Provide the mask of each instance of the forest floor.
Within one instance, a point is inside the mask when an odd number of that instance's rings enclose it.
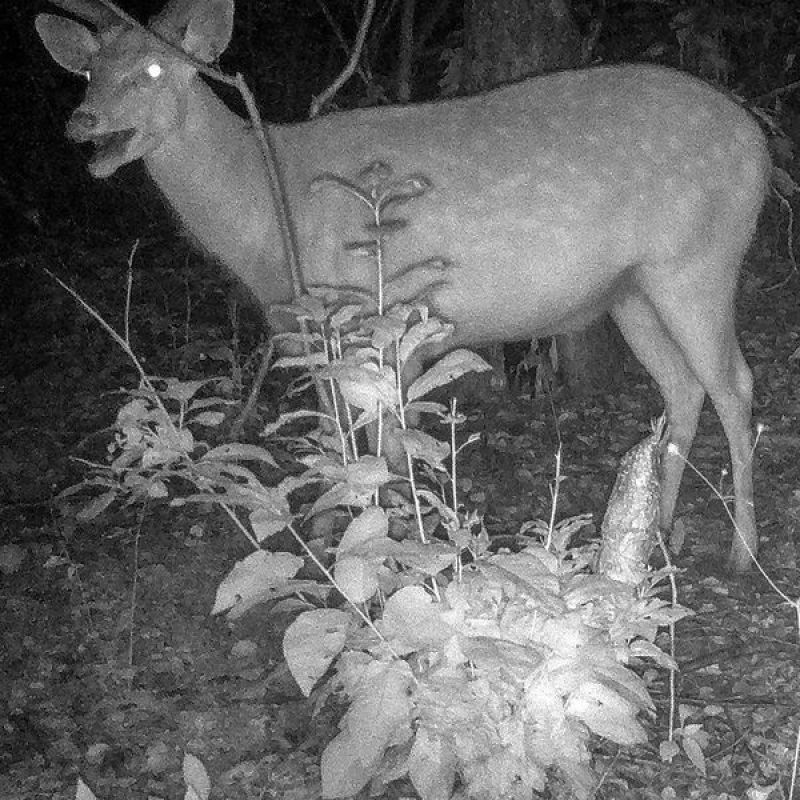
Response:
[[[282,627],[257,607],[235,623],[210,614],[219,581],[249,548],[220,514],[159,505],[112,512],[88,526],[58,517],[51,500],[84,473],[71,456],[95,457],[123,400],[118,387],[134,388],[135,375],[103,333],[40,273],[18,264],[6,269],[15,288],[0,321],[0,413],[6,421],[0,434],[0,793],[2,800],[73,799],[79,775],[100,800],[183,796],[183,753],[199,757],[211,778],[212,796],[232,800],[318,798],[320,753],[336,731],[337,717],[303,697],[282,664]],[[666,739],[669,696],[666,673],[653,683],[657,714],[648,724],[649,745],[596,752],[598,773],[605,776],[598,798],[787,798],[800,719],[799,618],[758,573],[738,579],[721,572],[733,532],[721,502],[697,476],[687,471],[678,508],[685,540],[677,556],[679,600],[696,613],[676,626],[677,700],[681,713],[680,752],[669,763],[660,758],[658,745]],[[460,470],[466,504],[482,513],[490,535],[514,535],[525,521],[549,517],[557,444],[563,442],[558,518],[593,512],[596,535],[621,455],[650,432],[650,419],[660,411],[658,394],[642,371],[631,367],[616,395],[545,400],[518,393],[488,393],[463,407],[480,441],[465,451]],[[739,306],[741,344],[756,377],[755,421],[765,427],[758,441],[755,486],[763,568],[786,594],[797,596],[800,475],[798,416],[800,412],[800,276],[769,266],[756,247],[743,277]],[[140,275],[131,327],[151,370],[165,374],[225,338],[226,314],[207,324],[197,312],[185,326],[156,322],[165,307],[180,308],[180,302],[166,298],[164,265]],[[706,407],[690,461],[724,493],[730,491],[725,440],[713,409]],[[81,289],[91,300],[106,276],[119,288],[125,255],[104,255],[91,275],[80,271]],[[120,320],[120,293],[104,300],[112,319]],[[400,784],[393,797],[414,796],[409,784]],[[219,300],[222,291],[204,286],[198,293]]]

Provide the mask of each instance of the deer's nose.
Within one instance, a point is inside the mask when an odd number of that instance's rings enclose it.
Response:
[[[94,133],[100,125],[100,119],[98,115],[92,111],[87,109],[77,109],[73,114],[68,123],[67,128],[67,135],[73,138],[88,134]]]

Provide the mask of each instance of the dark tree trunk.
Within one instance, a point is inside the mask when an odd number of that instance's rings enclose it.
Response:
[[[462,87],[465,92],[472,93],[525,77],[559,69],[578,66],[580,62],[580,37],[574,24],[566,0],[465,0],[464,22],[465,28],[462,76]]]

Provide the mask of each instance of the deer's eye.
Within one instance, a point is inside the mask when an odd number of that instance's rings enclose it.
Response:
[[[151,62],[146,68],[146,72],[150,78],[154,80],[160,77],[163,71],[162,66],[157,62]]]

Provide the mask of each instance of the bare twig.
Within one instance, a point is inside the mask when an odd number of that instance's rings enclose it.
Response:
[[[340,25],[334,18],[326,4],[321,0],[316,1],[336,37],[342,50],[349,58],[350,47]],[[357,73],[367,87],[370,82],[370,77],[360,64],[356,68]]]
[[[348,62],[344,69],[329,87],[312,100],[309,116],[313,119],[318,115],[320,110],[339,90],[353,75],[361,55],[368,30],[375,11],[376,0],[367,0],[366,5],[354,46]]]

